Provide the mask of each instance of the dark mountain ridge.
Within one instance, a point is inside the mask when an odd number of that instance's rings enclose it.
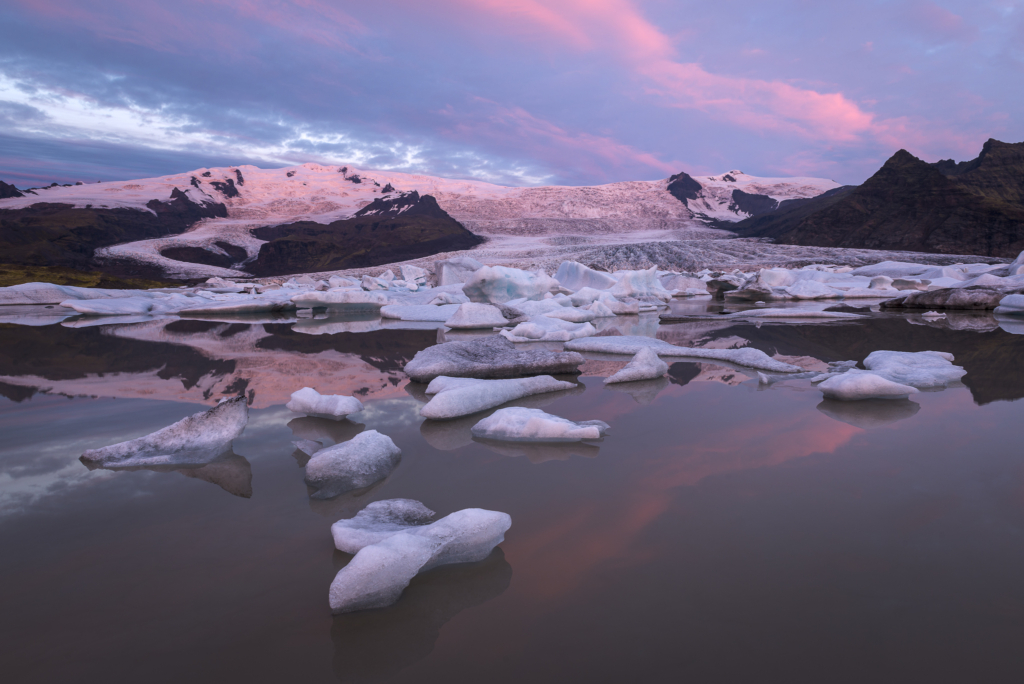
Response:
[[[998,257],[1014,257],[1024,249],[1024,143],[1009,144],[989,139],[978,158],[965,163],[946,160],[930,164],[901,149],[861,186],[840,188],[811,199],[782,202],[777,209],[733,224],[730,229],[744,237],[769,237],[780,243],[815,246],[918,251],[936,253],[971,254]]]

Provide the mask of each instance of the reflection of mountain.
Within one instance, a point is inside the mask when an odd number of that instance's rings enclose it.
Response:
[[[330,634],[335,645],[334,670],[339,682],[372,682],[385,681],[430,654],[443,626],[463,610],[482,604],[502,594],[510,584],[513,569],[505,559],[502,549],[498,547],[482,562],[443,566],[414,577],[396,604],[385,609],[352,613],[335,617]]]
[[[364,398],[386,396],[399,392],[405,377],[400,369],[416,352],[435,342],[435,331],[381,330],[361,334],[305,335],[292,330],[290,324],[266,323],[255,317],[238,317],[236,321],[184,320],[158,320],[76,329],[60,326],[41,328],[0,324],[0,381],[14,387],[43,388],[58,394],[149,398],[203,403],[224,396],[248,395],[252,406],[258,408],[287,403],[291,393],[307,385],[327,393],[356,394]],[[5,387],[4,393],[19,396],[25,393]]]
[[[159,472],[177,472],[187,477],[197,479],[217,485],[230,494],[244,498],[252,498],[252,476],[251,467],[247,459],[237,454],[229,447],[227,451],[208,463],[200,465],[189,464],[117,467],[113,466],[104,466],[100,469],[129,471],[144,470]],[[95,466],[86,466],[95,470]]]
[[[751,346],[770,354],[809,355],[825,361],[862,360],[875,350],[916,351],[934,350],[953,353],[956,363],[968,371],[963,381],[978,404],[1024,397],[1024,387],[1017,379],[1024,375],[1024,336],[1012,335],[1000,329],[981,333],[967,330],[911,325],[902,316],[890,318],[874,318],[842,325],[755,325],[741,323],[712,333],[715,337],[738,336],[749,340]]]

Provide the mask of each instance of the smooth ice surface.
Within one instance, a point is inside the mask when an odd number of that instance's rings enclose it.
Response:
[[[615,298],[637,297],[653,298],[665,301],[671,299],[672,293],[664,288],[657,276],[657,267],[644,270],[619,271],[614,274],[617,280],[616,284],[608,290]]]
[[[242,434],[248,419],[248,408],[244,396],[222,402],[212,409],[194,414],[167,427],[143,437],[97,449],[87,450],[80,458],[85,464],[103,467],[115,467],[209,462],[227,450],[231,441]]]
[[[487,329],[504,326],[507,321],[500,309],[495,306],[488,304],[471,302],[460,304],[453,314],[445,322],[446,327],[454,329]]]
[[[864,360],[863,365],[872,372],[895,382],[921,389],[937,389],[946,387],[950,384],[957,381],[966,374],[966,370],[952,363],[954,359],[952,354],[937,351],[903,352],[881,350],[873,352]]]
[[[575,383],[559,381],[548,375],[543,375],[529,378],[484,380],[468,378],[436,377],[428,386],[426,393],[434,396],[427,404],[420,408],[420,416],[431,419],[448,419],[471,414],[531,395],[575,388]]]
[[[474,425],[471,430],[472,436],[480,438],[507,441],[566,442],[603,438],[609,428],[608,424],[599,420],[575,422],[550,414],[538,409],[515,407],[508,407],[497,411]]]
[[[833,376],[817,385],[826,398],[842,401],[851,401],[871,399],[905,399],[910,395],[919,392],[914,387],[894,382],[880,375],[855,369],[851,369],[845,373]]]
[[[332,612],[336,614],[388,606],[396,602],[413,577],[418,573],[441,565],[482,561],[504,539],[504,535],[511,526],[511,517],[504,513],[473,508],[460,510],[434,522],[428,522],[435,514],[417,501],[405,499],[391,499],[372,503],[351,519],[339,520],[331,528],[336,548],[356,555],[336,576],[330,587],[329,602]]]
[[[401,459],[401,451],[389,437],[374,430],[368,430],[358,434],[348,441],[316,452],[305,467],[305,483],[318,490],[309,496],[316,499],[329,499],[351,490],[366,487],[388,476],[398,465]]]
[[[425,304],[417,305],[388,305],[381,307],[380,312],[382,318],[387,318],[408,321],[444,322],[452,318],[460,307],[459,303],[448,303],[450,304],[436,305]]]
[[[615,286],[618,282],[616,278],[609,273],[597,271],[575,261],[563,261],[558,268],[554,277],[562,286],[577,293],[585,289],[606,290]]]
[[[1018,316],[1024,315],[1024,295],[1020,294],[1009,295],[1001,299],[993,312],[997,314],[1012,315]]]
[[[524,298],[532,300],[541,298],[550,291],[558,287],[558,282],[541,272],[534,272],[500,266],[485,266],[475,272],[465,285],[463,291],[472,302],[502,304],[514,299]]]
[[[58,285],[40,282],[33,282],[0,288],[0,305],[13,305],[36,304],[41,305],[58,304],[65,300],[78,299],[100,299],[118,297],[127,297],[138,293],[138,291],[91,288]]]
[[[418,352],[405,367],[406,374],[416,382],[429,382],[439,376],[462,377],[489,379],[517,377],[546,374],[574,374],[585,359],[576,352],[555,352],[543,350],[517,350],[512,342],[498,334],[472,340],[448,342],[432,346]]]
[[[563,342],[593,335],[598,331],[590,322],[578,323],[573,323],[545,315],[531,317],[529,321],[518,324],[511,330],[502,330],[499,334],[514,342],[527,342],[544,341]]]
[[[286,404],[286,408],[293,412],[306,414],[310,416],[332,418],[338,419],[363,410],[363,405],[356,397],[341,395],[322,395],[312,388],[305,387],[291,394],[291,400]]]
[[[774,360],[765,353],[753,348],[729,349],[711,349],[680,347],[655,338],[636,336],[606,336],[574,340],[566,343],[565,348],[572,351],[596,353],[627,354],[636,355],[642,348],[649,348],[656,352],[658,356],[702,358],[725,361],[738,365],[766,371],[787,373],[804,371],[800,367]]]
[[[368,291],[349,289],[334,289],[321,292],[315,291],[302,292],[293,296],[290,300],[296,304],[308,307],[325,307],[330,309],[354,311],[375,311],[389,303],[388,295],[381,291]]]
[[[652,347],[644,347],[638,351],[626,366],[604,380],[605,384],[655,379],[663,376],[668,370],[668,365],[661,359]]]

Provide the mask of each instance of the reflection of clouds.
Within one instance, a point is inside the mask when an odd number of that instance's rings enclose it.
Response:
[[[396,429],[408,427],[417,423],[421,420],[419,416],[419,403],[412,397],[387,399],[365,402],[363,411],[352,415],[372,429],[377,429],[382,432],[388,429]]]

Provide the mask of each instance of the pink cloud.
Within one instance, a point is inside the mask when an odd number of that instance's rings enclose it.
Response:
[[[972,41],[978,38],[978,30],[966,22],[964,18],[928,0],[915,0],[907,4],[903,14],[910,26],[931,39],[944,42],[955,41]]]

